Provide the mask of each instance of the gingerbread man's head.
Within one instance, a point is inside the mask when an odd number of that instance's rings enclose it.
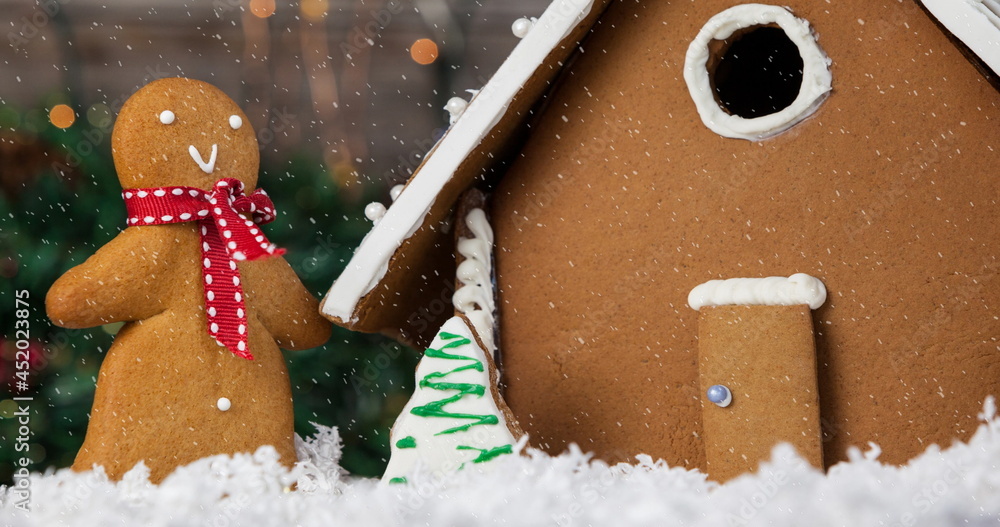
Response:
[[[241,180],[249,191],[255,187],[258,175],[259,155],[255,134],[245,115],[233,100],[210,84],[188,78],[167,78],[152,82],[139,90],[126,101],[119,114],[112,133],[113,157],[120,182],[124,188],[171,186],[188,186],[209,190],[221,177]]]

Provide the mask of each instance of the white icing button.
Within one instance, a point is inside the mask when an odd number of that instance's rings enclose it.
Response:
[[[386,208],[382,203],[376,202],[372,202],[366,206],[365,210],[365,214],[368,219],[375,223],[376,223],[383,217],[386,212]]]
[[[169,110],[165,110],[159,114],[159,119],[162,124],[168,125],[173,123],[175,119],[175,114]]]
[[[460,97],[452,97],[446,104],[444,108],[449,113],[450,119],[450,124],[454,124],[464,112],[468,105],[467,101]]]
[[[239,129],[243,123],[241,118],[237,115],[233,115],[229,117],[229,123],[232,129],[235,130]]]
[[[390,198],[394,201],[398,198],[402,191],[405,185],[400,184],[394,186],[390,191]]]
[[[227,398],[223,397],[218,399],[217,404],[218,409],[223,412],[228,411],[231,407],[231,401]]]
[[[527,35],[534,25],[535,20],[522,17],[514,21],[511,28],[514,35],[518,38],[525,38]]]

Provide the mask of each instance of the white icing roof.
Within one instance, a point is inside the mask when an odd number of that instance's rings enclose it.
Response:
[[[546,61],[550,54],[591,12],[596,0],[554,0],[489,81],[470,102],[466,110],[429,154],[397,199],[364,239],[345,269],[329,290],[321,306],[321,312],[347,326],[358,322],[354,313],[360,302],[385,277],[391,260],[400,246],[420,228],[442,190],[466,159],[494,129],[524,85]],[[1000,73],[1000,0],[921,0],[926,7],[942,24],[975,53],[995,72]],[[603,5],[608,0],[597,0]]]
[[[545,62],[551,51],[561,43],[591,11],[593,0],[554,0],[485,86],[478,92],[462,115],[431,152],[385,215],[364,239],[344,271],[331,287],[321,307],[323,313],[344,323],[352,323],[355,310],[360,300],[377,285],[387,272],[389,263],[397,249],[420,227],[442,189],[463,162],[497,124],[520,89]]]
[[[921,0],[924,5],[950,32],[973,52],[995,73],[1000,74],[1000,0]]]

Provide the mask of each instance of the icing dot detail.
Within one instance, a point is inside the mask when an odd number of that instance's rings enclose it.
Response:
[[[725,385],[714,385],[709,387],[706,393],[708,400],[720,407],[728,407],[732,402],[732,393]]]
[[[523,17],[514,21],[511,27],[513,35],[522,39],[526,37],[535,24],[535,20]]]
[[[450,124],[454,124],[465,111],[469,103],[461,97],[454,97],[449,99],[444,108],[449,114],[449,120]]]
[[[219,410],[224,412],[229,410],[232,406],[231,401],[227,398],[223,397],[219,398],[216,405]]]
[[[166,195],[166,191],[162,189],[158,189],[153,192],[154,196],[158,197],[162,197]]]
[[[159,119],[162,124],[167,125],[172,124],[175,120],[175,113],[169,110],[163,110],[159,115]]]
[[[365,209],[365,214],[368,219],[375,223],[382,219],[386,212],[386,208],[382,203],[376,202],[372,202],[367,205]]]
[[[229,123],[230,127],[234,130],[238,130],[242,126],[243,122],[241,118],[237,115],[233,115],[229,117]]]

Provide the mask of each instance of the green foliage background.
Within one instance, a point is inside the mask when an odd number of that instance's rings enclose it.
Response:
[[[15,448],[18,432],[13,399],[15,291],[29,291],[32,364],[30,387],[23,395],[31,396],[30,470],[36,471],[69,466],[83,440],[100,364],[111,343],[115,326],[70,331],[53,326],[44,313],[44,297],[50,285],[65,271],[84,260],[124,228],[124,209],[110,151],[111,118],[96,125],[81,117],[65,131],[50,124],[44,109],[50,104],[31,109],[0,105],[0,336],[0,483],[10,483],[18,453]],[[338,426],[345,443],[343,466],[355,475],[380,476],[388,456],[388,430],[411,392],[417,354],[382,337],[354,333],[335,327],[331,340],[322,348],[286,353],[296,405],[296,433],[305,437],[315,432],[312,423]],[[365,202],[384,195],[384,189],[368,186],[364,196],[348,196],[335,184],[352,176],[339,175],[309,152],[287,152],[287,156],[263,155],[259,186],[268,190],[279,212],[279,218],[264,228],[272,241],[289,250],[286,257],[310,290],[320,297],[338,275],[370,225],[362,216]]]

